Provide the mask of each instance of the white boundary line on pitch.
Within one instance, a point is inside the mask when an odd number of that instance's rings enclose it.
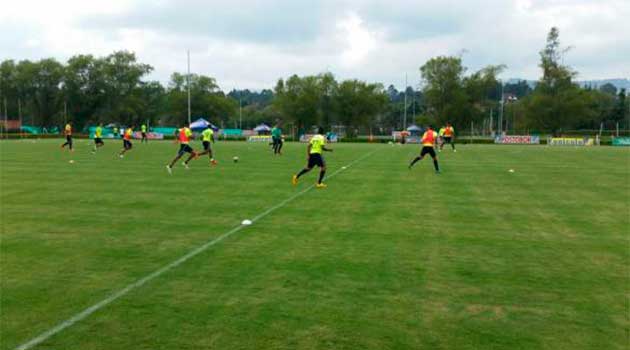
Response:
[[[49,338],[89,316],[95,312],[127,294],[131,291],[140,287],[170,270],[175,268],[230,236],[248,226],[241,224],[198,247],[183,256],[146,276],[130,284],[108,297],[78,313],[28,341],[15,348],[15,350],[27,350],[45,341]],[[315,185],[310,186],[286,199],[258,215],[252,219],[252,224],[284,206],[312,189]],[[340,168],[328,176],[329,179],[380,150],[379,148],[359,158]]]

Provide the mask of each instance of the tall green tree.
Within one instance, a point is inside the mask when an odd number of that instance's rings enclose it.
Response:
[[[523,101],[528,127],[542,131],[548,130],[557,135],[564,128],[573,128],[587,120],[593,118],[596,113],[589,105],[592,96],[572,81],[576,74],[571,68],[563,64],[563,58],[568,49],[561,46],[559,38],[559,30],[554,27],[549,32],[546,45],[540,53],[541,60],[540,64],[543,74],[533,93]]]

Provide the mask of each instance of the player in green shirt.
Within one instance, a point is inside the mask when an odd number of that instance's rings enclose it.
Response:
[[[213,152],[211,146],[211,142],[215,144],[214,132],[210,126],[209,124],[206,129],[202,132],[202,141],[204,149],[204,151],[203,152],[198,154],[198,156],[201,156],[207,154],[209,155],[211,165],[216,165],[217,161],[213,158]]]
[[[324,129],[320,127],[318,130],[318,134],[312,137],[307,147],[307,157],[308,161],[307,166],[296,175],[293,176],[292,183],[294,186],[298,184],[298,179],[303,175],[311,171],[314,166],[318,166],[320,168],[320,172],[318,182],[316,186],[318,188],[326,188],[327,186],[322,182],[326,171],[326,165],[322,155],[323,151],[333,152],[333,150],[325,147],[326,141],[324,134]]]
[[[141,134],[142,138],[141,139],[141,143],[143,142],[147,142],[148,144],[147,131],[147,126],[144,124],[142,124],[141,127]]]
[[[102,139],[102,123],[101,123],[96,127],[94,137],[94,148],[92,152],[93,153],[97,152],[97,148],[104,146],[104,143]]]
[[[271,131],[273,150],[274,150],[274,154],[282,155],[281,150],[283,145],[282,134],[282,129],[281,129],[279,124],[277,124]]]

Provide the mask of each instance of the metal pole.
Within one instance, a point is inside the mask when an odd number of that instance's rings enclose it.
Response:
[[[501,107],[499,121],[499,135],[502,135],[503,131],[503,126],[504,106],[504,85],[502,81],[501,82],[501,99],[500,103]]]
[[[242,131],[242,91],[239,90],[239,127]]]
[[[20,125],[20,138],[22,138],[22,118],[21,103],[21,99],[18,98],[18,114]]]
[[[405,86],[404,105],[404,109],[403,126],[403,130],[406,130],[407,126],[407,93],[408,81],[408,77],[406,73],[405,75]]]
[[[188,102],[188,125],[192,124],[191,123],[191,100],[190,79],[190,50],[188,50],[187,53],[187,90],[188,98],[187,96]]]
[[[5,96],[4,101],[4,109],[5,121],[4,128],[5,134],[5,138],[8,139],[8,113],[7,100]]]

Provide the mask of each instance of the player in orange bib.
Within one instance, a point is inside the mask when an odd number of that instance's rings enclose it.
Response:
[[[418,161],[422,160],[427,153],[432,157],[436,173],[440,173],[440,171],[437,156],[434,148],[437,142],[438,137],[438,133],[433,130],[431,126],[428,126],[427,130],[423,135],[421,140],[422,146],[421,155],[417,157],[410,163],[408,168],[411,169]]]
[[[133,126],[131,126],[124,131],[123,136],[123,148],[119,154],[119,158],[123,158],[125,153],[130,150],[133,146],[131,142],[132,137],[133,133]]]
[[[440,150],[442,150],[445,143],[446,144],[450,144],[454,152],[456,152],[455,146],[454,143],[454,138],[455,134],[454,129],[451,125],[450,123],[447,123],[445,128],[444,129],[443,141],[441,145],[440,146]]]
[[[66,146],[68,146],[70,151],[73,152],[73,148],[72,131],[72,127],[71,122],[69,122],[65,125],[64,132],[66,138],[66,142],[61,145],[62,150]]]
[[[188,162],[197,156],[197,154],[192,148],[189,144],[191,138],[193,134],[190,128],[185,126],[177,130],[176,134],[177,140],[180,144],[180,148],[177,155],[170,164],[166,166],[167,170],[171,175],[172,171],[172,168],[177,161],[186,153],[189,153],[190,155],[187,160],[183,164],[187,170],[188,168]]]

